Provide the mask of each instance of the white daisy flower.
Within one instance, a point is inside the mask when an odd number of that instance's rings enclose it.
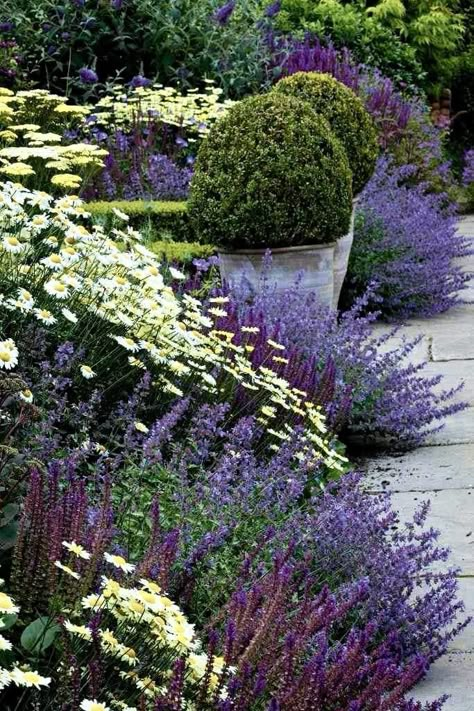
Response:
[[[27,671],[23,671],[17,667],[10,672],[11,679],[17,686],[26,687],[34,687],[38,689],[42,686],[47,686],[51,683],[51,678],[41,676],[37,672],[29,670]]]
[[[79,708],[83,711],[110,711],[110,708],[104,704],[99,702],[95,699],[91,700],[85,698],[81,703]]]
[[[17,365],[18,361],[18,350],[15,345],[11,338],[4,341],[0,341],[0,368],[4,369],[9,370],[13,368]]]
[[[91,630],[87,627],[83,625],[77,625],[72,623],[68,620],[65,620],[63,624],[64,628],[71,634],[74,634],[85,640],[89,641],[92,639],[92,635]]]
[[[64,266],[64,262],[62,256],[56,253],[53,253],[46,257],[41,260],[41,263],[47,267],[54,270],[62,270]]]
[[[115,216],[122,220],[126,222],[128,222],[130,218],[127,214],[118,209],[114,207],[114,208],[111,209]]]
[[[109,563],[127,573],[131,573],[135,570],[135,566],[127,562],[122,556],[118,555],[113,555],[106,552],[104,555],[105,560]]]
[[[23,306],[24,310],[30,310],[34,304],[34,300],[32,294],[28,291],[26,289],[20,288],[17,293],[18,293],[18,300]]]
[[[81,579],[80,578],[80,574],[72,570],[69,566],[64,565],[59,561],[55,561],[54,565],[59,569],[77,580]]]
[[[47,325],[55,324],[57,320],[54,316],[49,310],[36,308],[34,311],[36,318]]]
[[[12,253],[19,253],[24,249],[24,245],[18,240],[18,238],[12,235],[6,235],[2,241],[2,245],[5,251]]]
[[[85,379],[91,379],[96,376],[95,370],[94,372],[91,367],[84,364],[80,366],[80,370],[82,375]]]
[[[118,344],[122,346],[128,350],[132,352],[136,352],[140,350],[140,346],[134,341],[131,338],[119,336],[111,336]]]
[[[170,275],[171,275],[173,279],[182,280],[186,279],[186,275],[182,272],[170,266],[169,269]]]
[[[11,642],[1,635],[0,636],[0,651],[4,651],[11,650],[12,646]]]
[[[69,297],[69,291],[67,285],[57,279],[51,279],[44,284],[44,288],[47,293],[59,299],[65,299]]]
[[[20,612],[20,608],[16,605],[11,597],[5,593],[0,592],[0,616],[7,615],[17,614]]]
[[[78,323],[78,318],[73,312],[66,308],[62,308],[61,311],[62,315],[69,321],[74,324]]]
[[[34,402],[33,401],[33,394],[31,390],[30,389],[26,389],[22,391],[21,391],[18,395],[20,399],[28,403]]]
[[[65,548],[78,557],[82,558],[86,560],[91,559],[91,554],[87,551],[79,544],[74,541],[71,542],[63,541],[62,544]]]

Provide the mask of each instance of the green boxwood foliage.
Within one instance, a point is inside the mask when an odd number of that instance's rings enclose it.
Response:
[[[244,99],[234,106],[211,130],[198,152],[188,205],[190,220],[200,240],[235,249],[249,247],[278,247],[331,242],[347,232],[350,220],[352,192],[351,187],[352,177],[345,151],[324,118],[318,116],[306,102],[274,93]]]
[[[112,209],[116,208],[129,216],[131,226],[142,232],[147,241],[167,241],[186,242],[192,240],[192,230],[188,216],[186,202],[146,201],[128,201],[92,202],[87,204],[87,209],[92,215],[93,219],[110,228],[116,218]]]
[[[345,148],[353,175],[353,190],[355,195],[361,191],[374,171],[376,159],[379,151],[376,130],[373,122],[358,96],[350,89],[328,74],[316,72],[298,72],[278,82],[273,91],[305,100],[329,122],[332,130]]]
[[[163,262],[170,263],[179,263],[185,265],[190,264],[195,258],[205,259],[215,254],[215,250],[214,246],[206,244],[179,242],[156,241],[148,244],[147,247],[159,257]]]

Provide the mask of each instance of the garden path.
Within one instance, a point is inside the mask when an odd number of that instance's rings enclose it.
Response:
[[[365,463],[371,489],[375,491],[389,487],[393,493],[394,504],[402,519],[407,519],[420,501],[430,499],[432,503],[429,522],[442,532],[441,542],[452,549],[452,562],[460,568],[459,585],[468,613],[474,616],[474,283],[471,282],[465,303],[435,318],[410,320],[397,337],[426,334],[412,357],[429,361],[424,372],[431,375],[444,374],[444,386],[455,385],[462,378],[466,384],[458,398],[469,402],[469,409],[449,417],[443,430],[433,435],[422,447],[402,455],[382,455]],[[474,711],[474,622],[451,643],[450,652],[433,665],[425,680],[416,688],[416,698],[421,701],[432,699],[447,693],[452,694],[445,707],[446,711]],[[459,219],[458,230],[470,239],[474,249],[474,215]],[[463,268],[474,275],[474,255],[463,259]]]

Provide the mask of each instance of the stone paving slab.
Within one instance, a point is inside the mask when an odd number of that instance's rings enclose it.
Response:
[[[471,443],[451,446],[435,447],[423,447],[409,452],[394,456],[380,456],[365,462],[364,468],[367,473],[367,483],[370,488],[381,490],[387,488],[395,492],[428,492],[443,489],[474,489],[474,448]]]
[[[468,617],[474,618],[474,577],[461,578],[458,579],[459,590],[459,594],[465,605],[464,619]],[[468,652],[474,655],[474,621],[470,621],[472,622],[451,642],[450,647],[451,651],[455,651]],[[472,672],[474,675],[474,667]]]
[[[442,696],[446,693],[450,693],[450,697],[442,711],[474,711],[474,654],[457,653],[453,652],[439,659],[431,668],[426,677],[416,688],[413,693],[414,698],[422,702],[431,701]]]
[[[474,442],[474,407],[470,407],[446,418],[444,426],[440,431],[428,436],[424,444],[425,446],[432,445],[450,445]]]
[[[456,397],[456,402],[467,402],[469,405],[474,406],[474,361],[461,361],[457,361],[435,362],[428,362],[420,373],[428,377],[434,377],[441,374],[443,377],[439,385],[434,388],[437,392],[442,390],[456,388],[462,380],[464,383],[464,387]]]
[[[441,491],[423,492],[402,492],[393,494],[393,506],[399,513],[401,523],[409,520],[420,503],[427,500],[431,501],[431,508],[428,520],[429,524],[441,532],[440,543],[451,549],[450,564],[461,569],[461,575],[474,575],[474,489],[450,489]]]

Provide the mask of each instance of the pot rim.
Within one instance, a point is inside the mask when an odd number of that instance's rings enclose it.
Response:
[[[301,252],[327,249],[336,247],[337,242],[335,241],[330,243],[310,245],[305,245],[289,247],[272,248],[268,247],[264,248],[254,248],[234,250],[224,250],[218,249],[218,254],[225,255],[244,255],[248,254],[253,255],[259,255],[264,256],[269,251],[273,254],[277,254]]]

